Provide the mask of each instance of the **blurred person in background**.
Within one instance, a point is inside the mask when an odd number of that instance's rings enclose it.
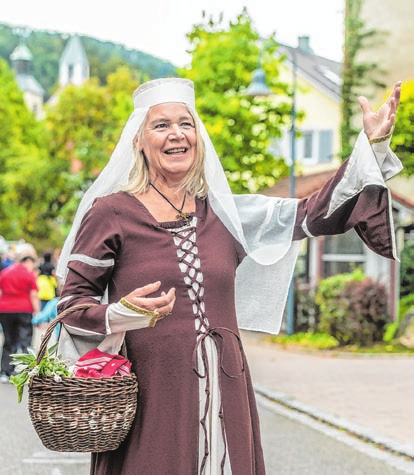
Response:
[[[47,303],[56,297],[56,293],[57,283],[55,276],[56,275],[55,266],[52,262],[52,252],[46,250],[43,254],[41,263],[39,264],[38,269],[39,273],[37,277],[37,282],[39,297],[41,305],[41,309],[43,310]]]
[[[5,251],[2,255],[0,267],[0,270],[4,269],[8,267],[13,264],[13,259],[11,255],[8,251]]]
[[[0,272],[0,322],[3,328],[4,340],[1,362],[0,382],[8,382],[14,370],[10,355],[20,351],[27,352],[27,347],[31,345],[33,329],[32,322],[32,316],[40,311],[40,304],[36,279],[34,271],[37,258],[35,249],[29,244],[21,244],[15,250],[15,263]]]

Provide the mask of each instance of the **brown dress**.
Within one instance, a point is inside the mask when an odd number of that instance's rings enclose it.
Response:
[[[188,475],[197,473],[200,465],[199,454],[200,421],[199,406],[199,379],[206,375],[197,363],[197,350],[203,346],[203,338],[198,338],[192,301],[188,293],[189,283],[185,282],[180,267],[180,258],[169,228],[177,228],[177,222],[159,224],[136,197],[121,192],[97,200],[85,217],[72,252],[76,256],[88,256],[89,260],[75,258],[68,263],[70,269],[61,298],[67,297],[60,309],[80,303],[91,302],[94,297],[102,296],[108,284],[109,302],[115,302],[136,288],[160,280],[164,290],[176,287],[176,301],[172,314],[157,323],[155,327],[127,332],[126,338],[128,357],[138,378],[139,388],[137,414],[129,435],[117,450],[93,455],[91,473],[104,475],[161,474]],[[260,438],[259,422],[251,379],[238,334],[234,300],[235,272],[244,255],[242,248],[212,211],[207,200],[197,200],[195,215],[197,219],[196,239],[205,292],[196,298],[201,302],[208,325],[206,334],[215,341],[220,366],[219,377],[222,406],[221,415],[226,442],[226,451],[234,474],[265,474]],[[99,333],[105,333],[105,304],[67,317],[65,323]]]
[[[224,444],[224,453],[216,473],[231,473],[235,475],[261,475],[265,473],[260,437],[259,421],[250,373],[239,337],[235,308],[235,274],[238,266],[245,256],[245,252],[210,208],[208,200],[197,200],[193,222],[196,228],[180,235],[177,222],[158,223],[142,203],[133,196],[120,192],[96,200],[82,221],[69,264],[69,273],[62,293],[59,311],[80,303],[96,302],[108,287],[109,303],[116,302],[136,288],[158,280],[162,282],[161,290],[176,289],[176,301],[172,314],[158,322],[155,327],[126,332],[127,353],[139,381],[138,410],[129,435],[117,450],[92,455],[91,473],[98,475],[192,475],[203,471],[203,459],[209,456],[210,447],[205,428],[207,414],[201,406],[200,380],[206,380],[204,400],[209,400],[213,384],[207,376],[209,361],[206,340],[213,341],[215,348],[220,400],[218,415]],[[332,198],[347,169],[346,161],[333,179],[328,182],[320,192],[307,199],[298,201],[297,217],[292,239],[302,239],[307,236],[342,233],[353,227],[368,246],[380,254],[392,259],[395,250],[388,192],[385,186],[371,185],[339,202]],[[105,314],[107,305],[102,305],[67,316],[65,324],[105,335]],[[192,283],[183,277],[182,267],[186,258],[191,272],[191,249],[195,245],[203,290],[190,297]],[[193,240],[187,251],[177,252],[177,239],[182,242]],[[334,212],[327,212],[334,203]]]

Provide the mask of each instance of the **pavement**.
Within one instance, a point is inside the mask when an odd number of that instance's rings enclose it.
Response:
[[[346,433],[396,455],[401,455],[414,462],[414,355],[360,355],[345,353],[338,351],[309,351],[292,347],[287,349],[265,340],[269,335],[256,332],[241,331],[241,336],[256,393],[268,400],[287,408],[309,416],[317,421],[342,430]],[[0,347],[3,342],[0,334]]]
[[[266,341],[266,334],[242,331],[241,335],[256,393],[276,403],[309,416],[319,421],[347,432],[347,433],[397,455],[401,455],[414,461],[414,355],[358,355],[345,353],[338,351],[309,351],[298,349],[284,349],[279,345]]]

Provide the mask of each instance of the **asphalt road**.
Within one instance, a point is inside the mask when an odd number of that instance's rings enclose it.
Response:
[[[414,464],[392,456],[310,419],[306,421],[306,416],[301,415],[270,402],[258,395],[258,401],[262,427],[262,438],[268,475],[348,475],[401,475],[407,473],[414,473]],[[71,454],[52,452],[43,447],[32,426],[28,414],[26,397],[21,404],[17,404],[16,392],[13,386],[4,383],[0,387],[0,475],[89,475],[89,454]]]

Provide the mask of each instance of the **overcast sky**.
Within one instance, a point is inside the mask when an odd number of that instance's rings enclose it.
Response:
[[[183,66],[189,62],[186,50],[189,46],[186,36],[191,31],[194,24],[203,23],[202,10],[217,19],[219,14],[223,13],[226,26],[229,20],[235,20],[245,6],[253,22],[254,28],[265,37],[276,31],[276,37],[280,42],[296,46],[298,36],[306,35],[310,37],[310,44],[316,54],[340,61],[342,53],[344,0],[170,0],[73,0],[62,2],[58,0],[1,0],[0,15],[0,23],[28,26],[35,29],[82,34],[122,44],[130,48],[139,50],[170,61],[177,66]]]

